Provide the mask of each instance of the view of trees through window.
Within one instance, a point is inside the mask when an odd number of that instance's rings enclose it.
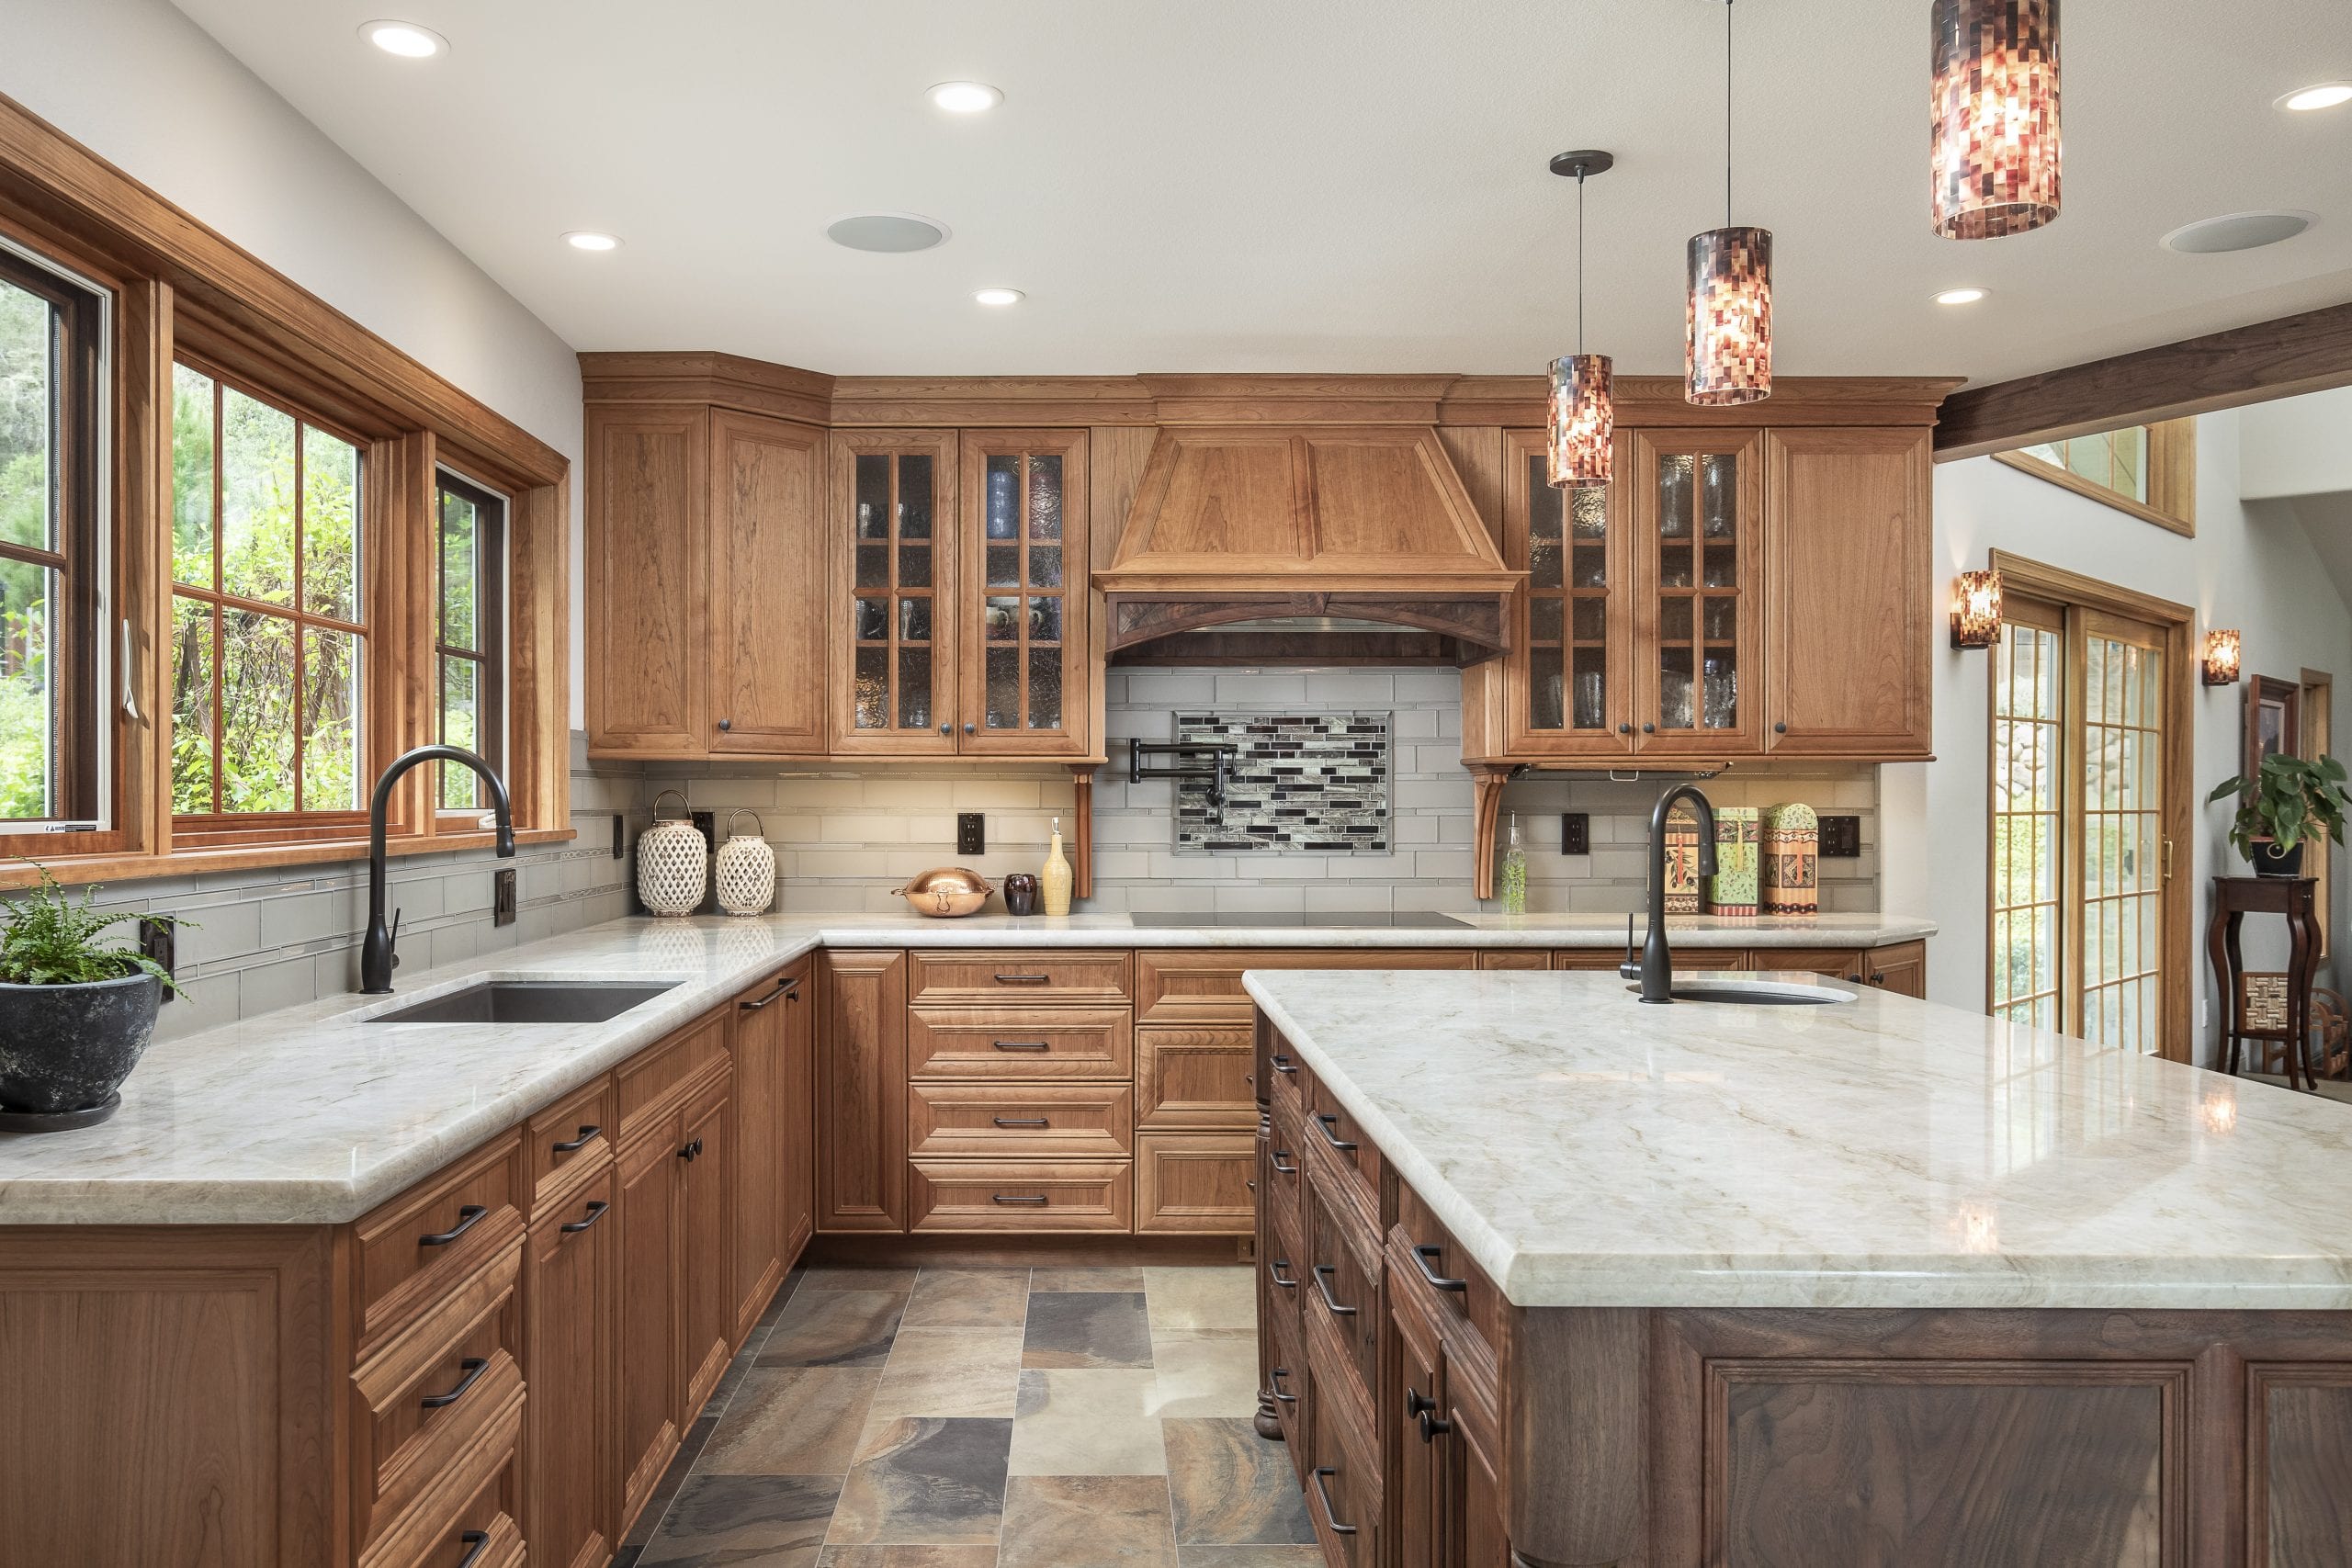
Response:
[[[438,487],[440,584],[436,643],[439,739],[478,752],[503,773],[503,637],[505,502],[497,494],[445,473]],[[440,805],[446,809],[469,809],[489,804],[479,776],[463,766],[441,764]]]
[[[174,410],[174,809],[188,816],[356,811],[364,781],[362,676],[365,645],[360,452],[356,446],[185,362],[175,367]]]
[[[51,413],[55,389],[52,307],[49,299],[0,279],[0,818],[45,818],[52,814],[54,771],[51,764],[57,725],[49,660],[57,572],[40,558],[53,552],[55,529],[51,465]]]

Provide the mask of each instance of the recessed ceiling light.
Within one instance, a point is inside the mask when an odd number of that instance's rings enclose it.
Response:
[[[414,23],[387,18],[366,22],[359,29],[360,35],[383,51],[406,59],[425,59],[446,52],[449,47],[447,39],[436,32]]]
[[[599,253],[617,250],[621,243],[616,236],[599,231],[575,231],[565,233],[562,237],[567,243],[576,250]]]
[[[2352,82],[2336,81],[2314,85],[2288,94],[2276,100],[2277,107],[2289,111],[2306,112],[2335,107],[2352,101]]]
[[[985,306],[1004,307],[1018,303],[1025,297],[1023,291],[1007,288],[992,287],[976,290],[973,297],[976,302]]]
[[[2315,215],[2304,211],[2273,210],[2224,215],[2188,224],[2164,236],[2161,243],[2176,252],[2196,254],[2224,254],[2271,245],[2296,237],[2311,227]]]
[[[947,112],[958,114],[978,114],[991,109],[1002,102],[1003,95],[1000,90],[988,85],[975,82],[957,81],[938,84],[930,88],[928,96],[936,107]]]
[[[825,231],[833,242],[850,249],[885,254],[921,251],[938,245],[949,237],[947,227],[938,220],[905,212],[867,212],[844,217],[831,223]]]
[[[1987,297],[1988,290],[1976,287],[1962,287],[1945,290],[1938,293],[1933,297],[1935,303],[1945,306],[1961,306],[1979,302]]]

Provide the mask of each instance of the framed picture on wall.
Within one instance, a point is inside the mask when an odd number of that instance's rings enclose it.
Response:
[[[2257,775],[2263,759],[2275,753],[2300,754],[2300,687],[2297,682],[2256,675],[2249,681],[2245,698],[2245,732],[2242,773],[2250,779]]]

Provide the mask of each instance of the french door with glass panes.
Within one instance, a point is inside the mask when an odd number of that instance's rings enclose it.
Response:
[[[2180,659],[2167,655],[2167,627],[2111,613],[2008,594],[1991,671],[1988,1010],[1997,1016],[2147,1054],[2183,1055],[2188,1044],[2176,987],[2188,948],[2165,886],[2173,868],[2174,760]]]

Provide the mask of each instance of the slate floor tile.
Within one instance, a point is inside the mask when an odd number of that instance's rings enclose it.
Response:
[[[754,1363],[759,1366],[879,1366],[887,1359],[906,1299],[902,1294],[881,1290],[802,1291],[778,1318]]]
[[[1319,1546],[1308,1544],[1257,1545],[1179,1545],[1179,1568],[1324,1568],[1326,1561]]]
[[[776,1475],[844,1474],[849,1469],[882,1371],[873,1368],[781,1367],[754,1369],[747,1374],[703,1454],[700,1467],[706,1472]]]
[[[1022,1364],[1025,1368],[1147,1368],[1152,1364],[1149,1325],[1145,1312],[1145,1296],[1137,1292],[1034,1292],[1030,1295]]]
[[[705,1474],[693,1477],[680,1492],[639,1562],[648,1568],[814,1568],[842,1482],[834,1476],[746,1476]]]
[[[915,1285],[901,1324],[904,1327],[1020,1326],[1023,1324],[1030,1287],[1026,1269],[924,1269]]]
[[[1064,1267],[1060,1268],[1038,1268],[1031,1270],[1031,1291],[1035,1292],[1138,1292],[1144,1289],[1143,1269],[1134,1267]]]
[[[1022,1353],[1022,1331],[1017,1328],[901,1329],[894,1341],[869,1412],[873,1418],[907,1416],[1011,1418],[1015,1413]]]
[[[1092,1476],[1012,1476],[1008,1483],[999,1561],[1006,1568],[1177,1568],[1165,1477],[1142,1475]]]
[[[1152,1337],[1157,1414],[1164,1417],[1253,1416],[1258,1407],[1259,1372],[1256,1338],[1226,1333],[1155,1332]]]
[[[902,1418],[870,1421],[856,1461],[842,1486],[827,1540],[842,1544],[995,1545],[1001,1529],[1012,1424],[1011,1419]]]
[[[917,1280],[919,1269],[913,1267],[860,1267],[819,1265],[806,1269],[797,1292],[846,1291],[891,1291],[903,1297],[910,1292]]]
[[[1150,1370],[1023,1370],[1020,1374],[1020,1396],[1014,1422],[1010,1470],[1013,1475],[1157,1475],[1165,1473],[1166,1455],[1157,1411],[1158,1383]]]
[[[1259,1438],[1247,1417],[1171,1418],[1163,1422],[1175,1533],[1182,1544],[1307,1544],[1314,1540],[1303,1497],[1283,1444]]]
[[[1154,1267],[1142,1269],[1151,1326],[1156,1331],[1255,1333],[1256,1322],[1254,1271],[1246,1268],[1204,1267],[1192,1268]]]
[[[896,1545],[827,1545],[818,1560],[818,1568],[996,1568],[997,1548],[990,1544],[953,1546]]]

